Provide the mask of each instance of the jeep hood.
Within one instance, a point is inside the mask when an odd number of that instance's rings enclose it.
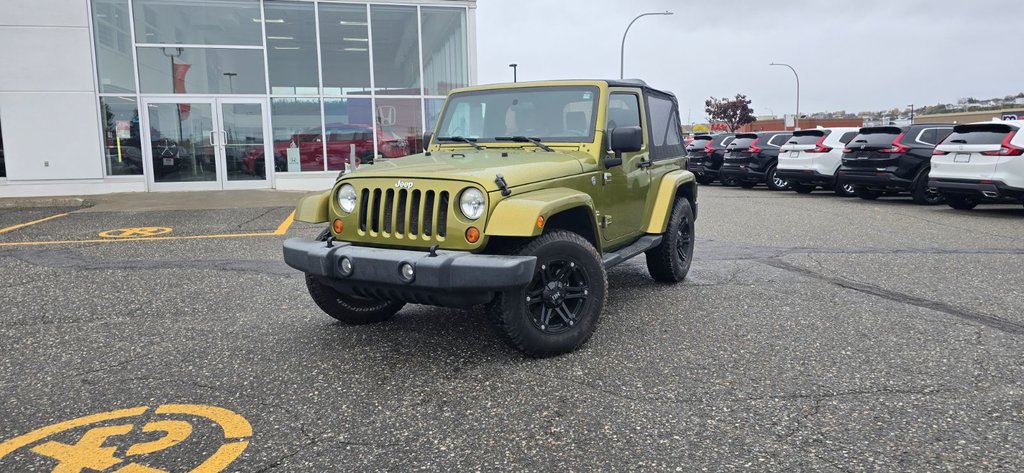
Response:
[[[593,158],[586,153],[575,151],[559,151],[554,152],[528,151],[512,148],[496,148],[484,150],[456,150],[434,151],[431,155],[419,154],[398,158],[377,160],[371,165],[362,165],[355,171],[344,176],[343,180],[368,178],[417,179],[440,179],[474,181],[490,192],[499,190],[495,182],[496,175],[501,174],[510,188],[531,183],[574,175],[597,169]]]

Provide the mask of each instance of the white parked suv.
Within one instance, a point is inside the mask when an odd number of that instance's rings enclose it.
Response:
[[[1010,121],[994,120],[990,122],[976,123],[955,126],[952,134],[936,147],[933,153],[929,175],[929,185],[944,196],[948,205],[956,209],[968,210],[985,201],[1024,203],[1024,131],[1024,121]]]
[[[838,127],[834,128],[819,128],[796,131],[791,139],[781,147],[778,159],[777,176],[787,181],[797,193],[809,193],[819,186],[827,190],[832,190],[838,195],[851,197],[855,195],[853,186],[837,182],[837,172],[842,163],[843,148],[859,133],[859,128]]]

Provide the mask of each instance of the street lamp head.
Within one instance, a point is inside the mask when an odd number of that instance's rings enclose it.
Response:
[[[509,64],[509,67],[517,67],[517,64],[515,63],[511,63],[513,64]]]

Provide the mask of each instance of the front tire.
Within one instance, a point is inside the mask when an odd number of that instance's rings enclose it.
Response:
[[[386,321],[394,316],[405,304],[405,302],[369,299],[342,293],[336,290],[324,282],[317,276],[306,274],[306,285],[311,296],[320,309],[328,315],[341,322],[351,325],[361,325]]]
[[[836,183],[834,187],[834,193],[841,197],[852,197],[857,196],[854,186],[849,184],[845,184],[837,178]]]
[[[405,302],[369,299],[342,293],[330,286],[322,278],[306,273],[305,280],[308,292],[318,307],[328,315],[341,322],[351,325],[359,325],[382,322],[391,318],[404,307]],[[325,228],[317,237],[317,241],[326,241],[331,234],[329,229]]]
[[[600,255],[591,243],[576,233],[556,230],[537,237],[512,254],[523,256],[537,256],[537,261],[533,280],[527,286],[499,292],[487,308],[495,327],[515,348],[530,357],[541,358],[555,356],[576,350],[588,340],[596,329],[604,305],[607,288],[607,277]]]
[[[770,191],[780,191],[789,189],[790,187],[789,182],[777,176],[777,165],[773,165],[766,171],[766,185]]]
[[[924,170],[915,181],[911,192],[914,203],[920,205],[936,205],[941,204],[946,200],[942,195],[928,185],[929,181],[927,170]]]

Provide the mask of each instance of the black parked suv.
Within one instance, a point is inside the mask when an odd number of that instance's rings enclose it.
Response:
[[[789,188],[788,182],[776,175],[777,164],[780,147],[792,137],[792,133],[777,131],[773,132],[743,133],[736,135],[735,139],[728,145],[723,164],[719,171],[722,180],[735,180],[742,188],[751,188],[762,182],[771,190],[785,190]]]
[[[917,205],[936,205],[944,202],[943,197],[928,185],[930,162],[934,147],[953,132],[953,124],[933,124],[929,123],[900,127],[891,126],[865,127],[845,148],[839,173],[844,182],[853,186],[857,196],[869,200],[893,193],[909,192]]]
[[[712,135],[697,135],[691,144],[686,147],[688,159],[687,169],[695,174],[697,182],[701,184],[710,184],[719,178],[719,170],[722,166],[726,149],[735,137],[734,133],[725,133]],[[723,185],[735,185],[736,181],[731,180],[723,181]]]

